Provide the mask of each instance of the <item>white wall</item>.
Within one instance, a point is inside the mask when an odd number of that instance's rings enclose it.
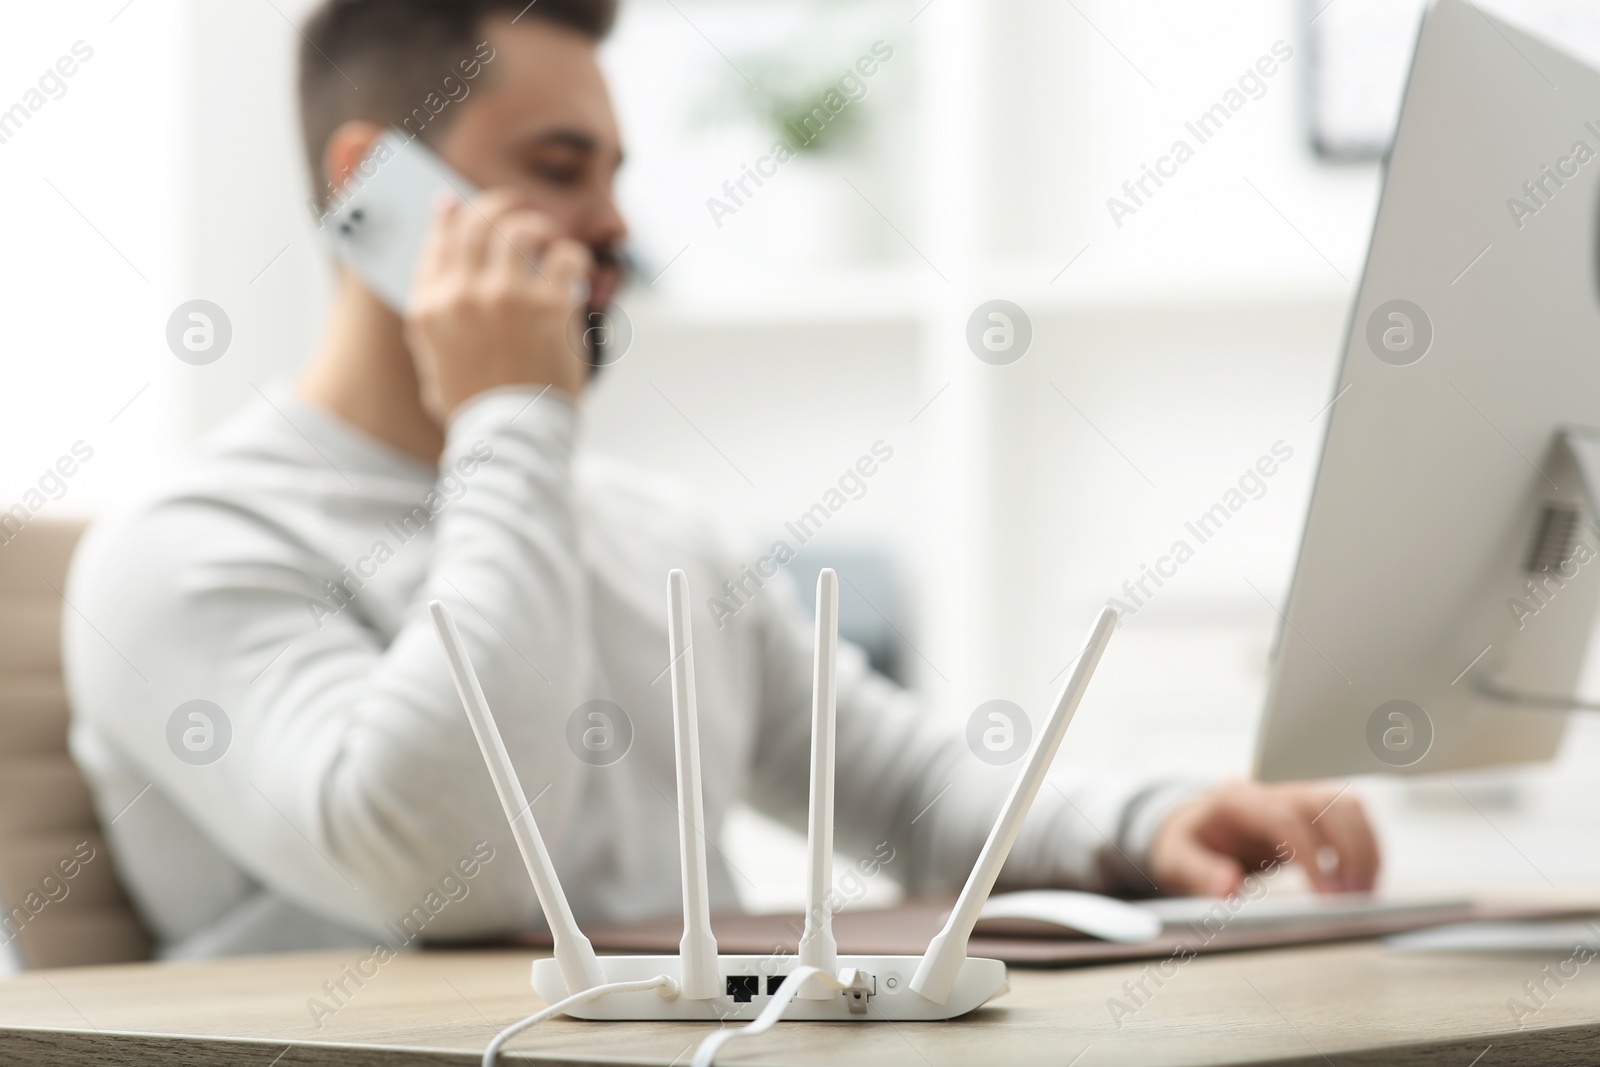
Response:
[[[0,41],[0,108],[11,108],[78,42],[93,53],[65,83],[65,95],[47,101],[0,149],[0,194],[7,206],[0,284],[6,331],[0,346],[0,509],[20,501],[55,461],[81,439],[95,454],[41,510],[64,514],[88,511],[128,477],[159,461],[182,437],[180,425],[187,402],[179,366],[163,342],[167,315],[180,298],[185,227],[183,137],[172,106],[180,93],[185,23],[178,8],[150,2],[119,13],[121,3],[109,1],[68,5],[13,5]]]
[[[188,145],[190,198],[184,208],[193,228],[186,267],[194,294],[222,305],[234,323],[233,347],[218,363],[191,369],[190,433],[210,428],[255,395],[255,389],[290,373],[303,362],[318,331],[330,272],[306,203],[310,193],[301,158],[297,115],[293,107],[294,51],[300,40],[288,20],[298,20],[314,6],[313,0],[232,3],[186,0],[191,37],[186,65],[188,89],[180,103]]]

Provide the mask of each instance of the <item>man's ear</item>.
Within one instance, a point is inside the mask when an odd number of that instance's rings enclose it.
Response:
[[[365,120],[351,120],[339,126],[329,138],[324,151],[322,167],[324,181],[335,197],[343,189],[352,174],[385,130],[381,125]]]

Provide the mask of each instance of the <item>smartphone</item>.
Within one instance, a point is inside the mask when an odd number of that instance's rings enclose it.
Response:
[[[391,131],[379,137],[325,213],[319,216],[319,225],[338,256],[394,310],[403,315],[407,311],[417,263],[433,221],[438,198],[447,192],[466,202],[476,197],[479,191],[419,140]],[[620,359],[629,346],[633,331],[626,315],[616,308],[595,309],[589,306],[589,282],[584,278],[575,284],[573,296],[578,306],[569,325],[569,343],[574,354],[590,366],[590,375]]]
[[[405,314],[419,257],[432,222],[439,195],[450,192],[466,203],[479,192],[419,140],[390,131],[379,137],[318,223],[337,254],[395,311]]]

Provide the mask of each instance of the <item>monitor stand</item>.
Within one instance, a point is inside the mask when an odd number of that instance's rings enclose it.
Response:
[[[1528,597],[1508,599],[1508,609],[1521,626],[1578,577],[1581,569],[1600,554],[1600,430],[1584,426],[1566,426],[1558,432],[1552,442],[1545,468],[1540,470],[1539,488],[1550,490],[1542,496],[1532,538],[1519,565],[1528,585]],[[1557,693],[1542,693],[1507,680],[1508,671],[1503,665],[1487,666],[1473,679],[1477,693],[1506,710],[1600,711],[1600,703]],[[1597,595],[1592,589],[1584,594],[1590,605],[1584,615],[1593,620]],[[1596,536],[1595,544],[1589,545],[1580,540],[1585,528]]]

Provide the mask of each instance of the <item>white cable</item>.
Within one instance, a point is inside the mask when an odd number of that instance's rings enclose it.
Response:
[[[564,1012],[569,1008],[610,994],[658,989],[664,999],[675,999],[678,994],[678,983],[667,975],[658,975],[648,979],[604,984],[585,989],[509,1026],[496,1035],[484,1052],[480,1067],[494,1067],[495,1061],[505,1044],[518,1034],[536,1024]]]
[[[751,1023],[736,1029],[721,1029],[707,1036],[697,1048],[691,1067],[711,1067],[714,1057],[724,1044],[737,1038],[757,1036],[769,1029],[776,1023],[795,998],[801,986],[814,975],[819,984],[836,991],[847,989],[851,983],[814,966],[800,966],[786,977],[768,1003]]]

